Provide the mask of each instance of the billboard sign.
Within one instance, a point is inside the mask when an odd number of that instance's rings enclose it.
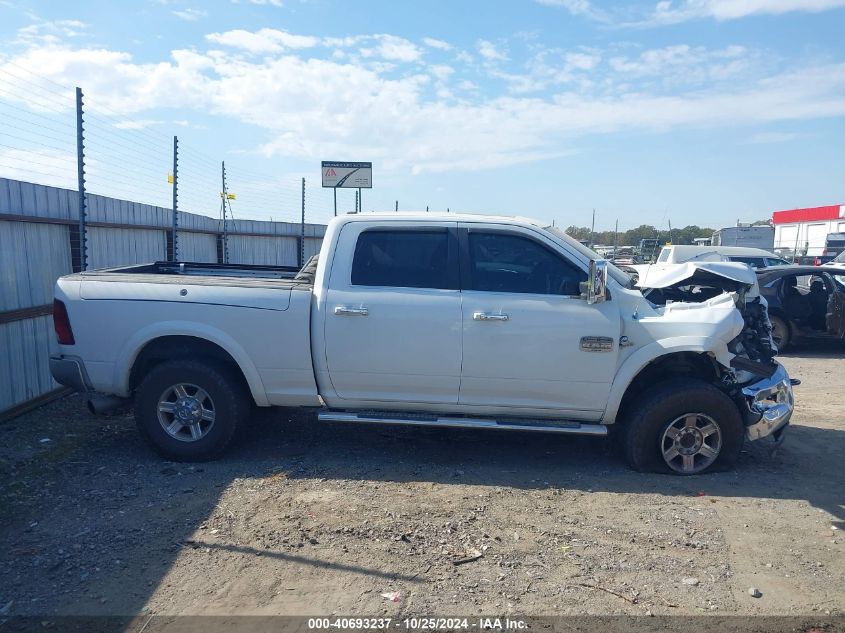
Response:
[[[322,187],[327,188],[372,188],[372,162],[345,162],[321,161],[322,179]]]

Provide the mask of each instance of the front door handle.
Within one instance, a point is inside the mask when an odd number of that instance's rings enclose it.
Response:
[[[368,316],[368,309],[365,307],[339,306],[334,307],[334,314],[344,316]]]
[[[509,321],[509,315],[501,313],[479,312],[473,312],[473,320],[480,321]]]

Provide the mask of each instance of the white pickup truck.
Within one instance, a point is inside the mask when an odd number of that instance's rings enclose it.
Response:
[[[524,218],[444,214],[369,214],[338,217],[329,224],[320,254],[299,271],[274,267],[159,263],[73,274],[57,280],[53,312],[59,352],[49,360],[56,381],[89,393],[91,410],[104,412],[133,396],[138,429],[161,454],[176,460],[205,460],[220,455],[248,419],[251,405],[313,408],[319,421],[401,424],[618,436],[632,468],[689,474],[731,466],[738,457],[743,439],[782,438],[793,409],[792,380],[775,360],[765,303],[758,297],[755,276],[745,265],[719,262],[683,265],[649,289],[636,288],[629,277],[559,230]]]

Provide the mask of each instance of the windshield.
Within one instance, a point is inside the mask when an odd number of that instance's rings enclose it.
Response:
[[[547,226],[543,229],[556,237],[565,241],[567,245],[572,247],[580,253],[592,260],[595,259],[603,259],[596,252],[576,240],[558,228],[553,226]],[[634,282],[632,277],[608,261],[608,271],[610,276],[618,283],[628,288],[634,288]]]
[[[845,250],[843,250],[833,261],[837,263],[845,263]]]

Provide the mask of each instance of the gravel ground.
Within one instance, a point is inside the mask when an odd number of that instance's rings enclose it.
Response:
[[[139,440],[129,411],[98,418],[88,415],[79,397],[67,397],[0,426],[0,615],[117,614],[385,614],[395,616],[430,614],[760,614],[841,615],[845,609],[845,475],[845,414],[840,404],[845,382],[845,352],[816,345],[782,359],[791,373],[804,381],[796,390],[797,408],[786,444],[773,455],[765,444],[748,446],[736,471],[688,478],[635,474],[607,450],[603,440],[503,433],[331,425],[319,425],[309,416],[278,410],[257,412],[245,436],[225,459],[193,466],[162,461]]]

